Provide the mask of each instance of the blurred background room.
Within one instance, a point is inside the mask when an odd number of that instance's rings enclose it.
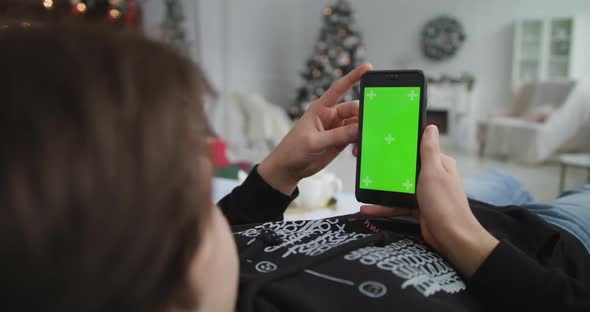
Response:
[[[562,190],[590,180],[590,0],[578,0],[248,0],[22,0],[0,7],[1,20],[16,22],[26,28],[36,18],[57,19],[71,17],[90,20],[140,32],[156,40],[170,44],[198,64],[206,78],[206,107],[212,132],[209,147],[216,169],[215,200],[228,192],[253,164],[260,162],[281,139],[314,99],[321,95],[333,82],[363,62],[371,62],[375,69],[422,69],[428,77],[428,122],[436,124],[443,134],[443,151],[454,157],[463,176],[473,176],[490,169],[505,171],[518,178],[539,202],[550,201]],[[348,148],[326,170],[300,183],[301,196],[288,212],[289,218],[312,218],[356,212],[358,205],[354,199],[355,159]],[[359,99],[357,89],[347,94],[345,100]]]

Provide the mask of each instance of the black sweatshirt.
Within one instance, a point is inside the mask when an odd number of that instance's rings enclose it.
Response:
[[[351,215],[328,219],[304,221],[281,221],[286,207],[298,195],[286,196],[268,185],[257,173],[255,168],[244,183],[218,203],[231,223],[240,254],[240,290],[237,310],[243,311],[443,311],[498,311],[502,309],[532,311],[590,311],[590,256],[582,244],[567,231],[547,223],[520,207],[497,207],[470,200],[471,209],[480,223],[501,242],[470,279],[463,279],[442,257],[425,245],[420,235],[419,225],[413,220],[388,218],[369,218],[359,215]]]

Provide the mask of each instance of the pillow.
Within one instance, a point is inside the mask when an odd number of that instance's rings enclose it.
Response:
[[[546,104],[548,105],[540,105],[535,107],[528,112],[527,113],[524,117],[527,121],[538,123],[543,123],[547,120],[550,115],[556,111],[556,107],[552,105]]]

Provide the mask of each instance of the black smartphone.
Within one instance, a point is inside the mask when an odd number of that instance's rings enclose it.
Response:
[[[417,208],[416,190],[420,168],[420,142],[425,124],[427,85],[423,72],[419,70],[395,70],[393,71],[370,71],[362,77],[360,88],[359,135],[355,192],[357,200],[364,203],[376,204],[393,207],[402,207]]]

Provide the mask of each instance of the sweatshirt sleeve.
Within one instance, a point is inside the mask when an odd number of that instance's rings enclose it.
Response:
[[[516,307],[525,307],[529,311],[590,311],[590,289],[573,278],[559,270],[543,266],[518,249],[507,241],[501,241],[468,282],[468,288],[481,302],[486,309],[493,311],[499,311],[506,308],[510,310]]]
[[[288,196],[270,186],[258,173],[257,166],[253,168],[243,184],[237,187],[229,194],[219,201],[218,205],[222,210],[231,225],[258,223],[283,220],[283,215],[289,204],[300,194],[297,188],[292,195]]]

